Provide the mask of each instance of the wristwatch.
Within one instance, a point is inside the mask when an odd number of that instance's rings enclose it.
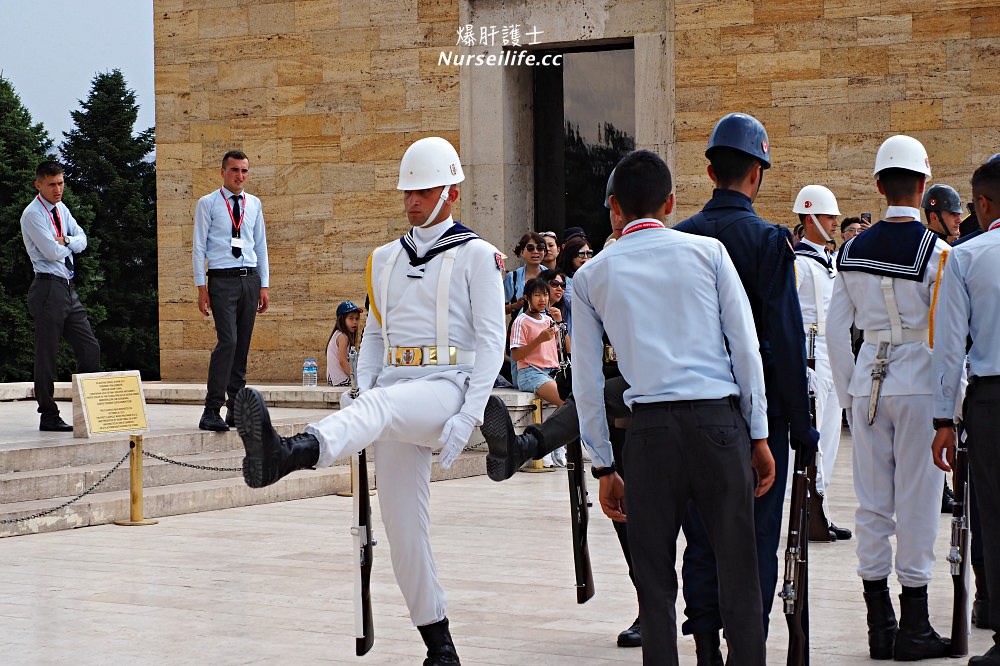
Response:
[[[933,428],[936,430],[940,428],[954,428],[956,425],[953,419],[945,418],[933,418]]]
[[[610,465],[605,467],[597,468],[599,467],[592,467],[591,471],[592,475],[595,479],[599,479],[602,477],[610,475],[616,472],[616,467],[614,463]]]

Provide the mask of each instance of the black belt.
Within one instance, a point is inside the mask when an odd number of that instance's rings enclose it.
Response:
[[[663,410],[682,409],[690,409],[698,407],[715,406],[729,406],[738,407],[738,402],[735,396],[730,397],[715,399],[664,401],[647,403],[634,403],[632,408],[633,412],[657,409]]]
[[[256,275],[258,271],[255,267],[248,267],[244,268],[209,269],[207,272],[208,277],[239,277]]]
[[[58,275],[46,273],[35,273],[35,279],[56,281],[72,286],[72,280]]]
[[[1000,384],[1000,376],[973,376],[969,378],[969,384],[972,386],[982,384]]]

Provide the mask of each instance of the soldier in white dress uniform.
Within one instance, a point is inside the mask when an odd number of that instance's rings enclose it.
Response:
[[[898,134],[884,141],[875,159],[875,175],[879,192],[885,195],[888,206],[884,219],[844,245],[837,257],[837,274],[827,322],[827,343],[836,389],[842,405],[850,411],[854,450],[854,483],[859,504],[855,518],[858,564],[868,610],[869,648],[872,659],[916,660],[948,655],[950,644],[933,630],[928,621],[927,588],[935,559],[933,549],[937,531],[944,476],[926,454],[935,434],[929,417],[932,407],[930,317],[948,246],[922,225],[918,205],[931,170],[925,149],[916,139]],[[898,626],[887,586],[887,577],[893,570],[892,535],[896,538],[895,571],[903,589],[900,599],[901,613]],[[853,323],[864,332],[864,341],[856,361],[851,349],[850,327]]]
[[[833,257],[827,246],[838,224],[839,208],[835,195],[823,185],[807,185],[798,192],[793,208],[804,225],[804,238],[795,245],[795,269],[798,292],[807,342],[807,353],[812,339],[815,369],[810,378],[810,387],[815,397],[816,425],[820,435],[816,482],[820,503],[825,503],[828,488],[840,443],[842,409],[834,387],[826,343],[827,315],[836,272]],[[827,521],[828,511],[813,513],[810,520],[823,522],[810,527],[810,540],[827,541],[850,540],[852,532]]]
[[[456,150],[444,138],[430,137],[412,143],[401,160],[398,185],[412,229],[401,238],[376,249],[368,260],[369,313],[360,348],[357,375],[359,398],[294,437],[282,438],[273,430],[260,392],[245,388],[236,398],[236,424],[245,446],[244,476],[248,485],[261,488],[298,469],[327,466],[374,443],[381,511],[390,547],[393,568],[414,625],[418,627],[429,651],[425,666],[459,664],[448,626],[445,597],[437,576],[429,539],[429,485],[433,450],[441,447],[440,464],[447,469],[466,445],[475,426],[482,423],[484,408],[503,358],[505,330],[502,258],[497,249],[451,218],[451,209],[459,194],[454,185],[465,179]]]

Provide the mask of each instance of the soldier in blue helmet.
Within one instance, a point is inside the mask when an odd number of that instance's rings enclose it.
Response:
[[[723,243],[733,260],[751,304],[763,362],[768,413],[768,443],[776,465],[776,480],[768,492],[755,500],[755,525],[759,580],[763,605],[762,621],[766,632],[778,576],[777,557],[790,446],[816,448],[819,434],[811,427],[807,383],[805,339],[794,275],[794,255],[791,235],[786,228],[768,223],[757,215],[752,205],[771,161],[769,140],[765,128],[755,117],[738,112],[724,116],[713,129],[705,155],[709,160],[708,175],[715,184],[713,195],[702,211],[678,224],[675,229],[689,233],[714,237]],[[687,546],[684,554],[683,577],[687,619],[682,626],[683,633],[695,635],[699,665],[723,664],[718,631],[721,627],[716,559],[699,516],[690,506],[684,524]]]

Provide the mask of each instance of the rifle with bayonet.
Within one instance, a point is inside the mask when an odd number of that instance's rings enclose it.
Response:
[[[785,554],[783,582],[779,596],[782,600],[789,634],[789,645],[787,655],[787,666],[807,666],[809,662],[808,573],[808,549],[810,529],[810,487],[815,487],[815,453],[803,443],[795,452],[793,477],[791,489],[791,504]],[[815,337],[817,328],[814,324],[810,330],[807,360],[808,367],[815,369]],[[810,389],[810,408],[815,424],[815,393]]]
[[[832,538],[829,527],[829,522],[825,514],[824,497],[818,490],[817,481],[819,462],[822,458],[822,451],[819,451],[815,462],[808,473],[809,487],[809,530],[808,535],[809,541],[818,542],[831,542]],[[807,367],[815,373],[816,365],[816,338],[818,334],[818,324],[814,322],[810,327],[807,339]],[[809,405],[811,424],[815,429],[818,425],[818,414],[815,381],[815,374],[809,384]]]
[[[969,528],[968,507],[969,493],[968,476],[969,472],[967,443],[962,441],[961,432],[957,442],[953,467],[954,473],[954,493],[953,514],[951,520],[951,536],[949,553],[947,559],[953,581],[954,595],[951,640],[951,657],[960,657],[968,655],[969,615],[969,587],[968,580],[969,558]]]
[[[584,603],[594,596],[595,589],[588,543],[589,511],[587,501],[587,493],[581,440],[578,438],[567,445],[567,467],[569,486],[572,534],[577,597],[578,604]],[[568,387],[565,394],[569,395],[571,386],[570,374],[571,362],[567,347],[567,325],[560,321],[557,334],[559,366],[558,373]]]
[[[374,641],[373,615],[371,601],[370,582],[373,558],[373,547],[376,543],[373,537],[371,515],[371,508],[366,451],[363,449],[352,457],[351,472],[351,485],[353,493],[353,520],[351,531],[353,537],[355,557],[354,576],[354,591],[356,655],[363,656],[372,648]],[[350,398],[357,398],[359,391],[357,380],[357,350],[352,346],[348,352],[348,359],[352,370]]]

